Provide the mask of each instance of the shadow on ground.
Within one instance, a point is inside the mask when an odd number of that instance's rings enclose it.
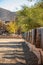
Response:
[[[15,44],[15,45],[5,45],[3,46],[2,44],[0,47],[14,48],[14,50],[0,51],[0,53],[5,53],[4,56],[2,58],[10,60],[9,59],[13,59],[14,60],[16,58],[19,59],[19,61],[17,61],[18,62],[13,64],[13,63],[10,63],[10,64],[9,63],[6,63],[6,64],[5,63],[0,63],[0,65],[38,65],[38,59],[36,56],[32,51],[29,50],[29,48],[25,42],[18,42],[17,44],[16,42],[12,42],[12,43],[11,42],[6,44],[10,44],[11,43],[11,44]],[[21,62],[20,60],[22,60]],[[25,60],[25,62],[23,62]],[[27,62],[25,63],[25,62]]]
[[[22,63],[18,62],[20,63],[12,64],[14,63],[9,64],[7,63],[8,64],[2,63],[0,63],[0,65],[27,65]]]

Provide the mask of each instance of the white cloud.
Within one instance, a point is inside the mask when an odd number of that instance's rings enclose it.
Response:
[[[30,6],[32,6],[30,5],[35,3],[33,2],[31,2],[31,3],[26,0],[3,0],[1,1],[0,2],[0,7],[1,7],[8,10],[15,11],[16,11],[17,8],[17,10],[21,9],[21,5],[25,5],[23,4]]]

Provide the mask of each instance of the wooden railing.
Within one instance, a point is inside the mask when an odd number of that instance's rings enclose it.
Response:
[[[23,36],[24,40],[25,39],[32,44],[33,44],[38,48],[42,48],[43,50],[43,27],[40,28],[34,29],[33,29],[29,31],[24,33]]]

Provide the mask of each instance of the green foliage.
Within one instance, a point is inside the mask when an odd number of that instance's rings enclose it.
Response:
[[[12,22],[9,22],[6,26],[6,30],[10,33],[16,33],[18,28],[16,22],[10,21]]]
[[[43,26],[43,4],[42,3],[38,3],[40,4],[34,6],[34,7],[29,8],[25,6],[23,6],[22,10],[18,12],[19,16],[18,17],[18,24],[21,28],[21,31],[24,32],[28,31],[30,29],[36,28],[42,26]]]
[[[1,29],[1,27],[4,27],[4,29],[6,29],[9,33],[16,33],[18,31],[19,32],[21,31],[21,32],[27,32],[29,30],[35,28],[43,26],[43,0],[39,0],[39,2],[30,8],[29,7],[25,6],[22,7],[22,10],[17,12],[17,14],[18,15],[16,20],[16,22],[14,22],[12,21],[5,25],[4,23],[4,26],[3,25],[2,21],[0,21],[0,29]],[[29,1],[32,1],[32,0],[29,0]],[[37,1],[38,1],[38,0]]]

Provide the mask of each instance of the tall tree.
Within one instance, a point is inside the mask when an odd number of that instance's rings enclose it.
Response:
[[[43,11],[43,7],[42,9],[41,7],[37,6],[30,8],[29,8],[25,6],[24,6],[22,10],[20,12],[19,10],[18,22],[21,27],[22,31],[25,32],[29,30],[30,29],[36,28],[42,26],[43,26],[43,16],[42,18],[43,14],[42,15]],[[40,8],[40,12],[39,9],[39,8]]]

